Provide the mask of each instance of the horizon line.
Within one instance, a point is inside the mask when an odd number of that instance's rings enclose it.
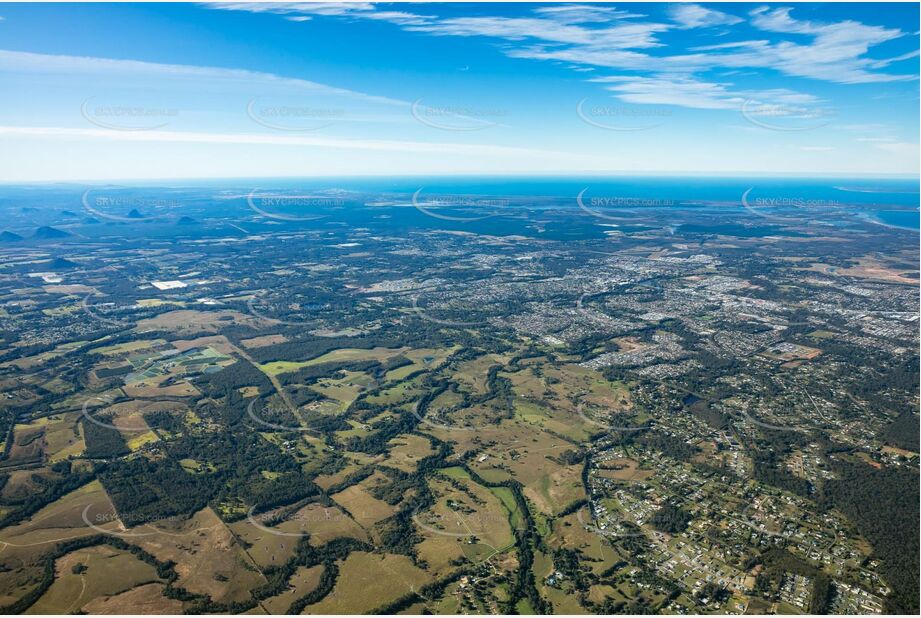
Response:
[[[121,183],[212,182],[227,182],[249,180],[314,180],[327,178],[332,179],[374,179],[391,178],[395,179],[432,178],[539,178],[630,177],[709,178],[789,178],[812,179],[846,179],[850,177],[865,179],[896,180],[914,180],[921,183],[921,174],[866,172],[792,172],[712,171],[597,171],[575,172],[568,171],[548,172],[479,172],[439,172],[388,174],[338,174],[259,176],[225,176],[155,177],[148,178],[124,177],[73,179],[0,179],[0,186],[35,185],[91,185]]]

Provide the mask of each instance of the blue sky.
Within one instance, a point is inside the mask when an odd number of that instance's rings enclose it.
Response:
[[[919,165],[918,4],[611,3],[607,4],[238,3],[234,4],[0,4],[0,181],[352,175],[656,173],[757,174],[917,174]]]

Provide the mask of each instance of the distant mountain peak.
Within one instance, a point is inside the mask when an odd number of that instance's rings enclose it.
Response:
[[[55,257],[49,264],[50,267],[56,270],[60,270],[78,267],[80,265],[63,257]]]
[[[46,239],[63,238],[70,236],[71,234],[65,231],[49,226],[42,226],[37,229],[33,237],[36,238]]]

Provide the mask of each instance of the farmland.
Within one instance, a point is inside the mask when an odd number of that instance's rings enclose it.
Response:
[[[902,232],[851,219],[814,232],[782,223],[765,230],[715,204],[671,212],[683,224],[670,232],[654,212],[635,213],[635,223],[601,231],[558,200],[540,196],[533,223],[512,216],[496,229],[404,228],[407,206],[330,208],[317,223],[268,222],[235,198],[226,198],[236,224],[209,202],[215,193],[191,192],[202,223],[181,226],[187,236],[147,237],[158,225],[140,221],[83,230],[87,238],[30,245],[30,259],[15,258],[25,245],[0,246],[3,339],[0,362],[0,606],[8,613],[461,613],[674,614],[853,608],[911,611],[917,496],[917,285],[907,283],[918,253]],[[35,284],[32,270],[61,254],[74,264],[51,289]],[[88,239],[102,232],[119,236],[104,251]],[[811,267],[818,255],[839,269]]]

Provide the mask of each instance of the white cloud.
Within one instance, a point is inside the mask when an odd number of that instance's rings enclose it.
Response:
[[[616,19],[641,18],[647,16],[617,9],[611,6],[588,5],[578,4],[565,4],[567,5],[548,6],[537,8],[534,12],[545,17],[559,19],[568,23],[602,23]]]
[[[562,157],[571,155],[564,152],[486,144],[367,139],[351,139],[315,136],[272,134],[189,132],[158,130],[127,132],[102,129],[90,129],[59,127],[21,127],[0,125],[0,136],[13,137],[96,140],[136,142],[156,142],[210,144],[231,144],[257,146],[277,146],[312,147],[353,150],[421,153],[446,153],[473,156],[549,156]]]
[[[419,15],[403,11],[378,10],[373,3],[359,2],[338,3],[334,2],[304,3],[277,3],[273,2],[259,3],[207,3],[206,6],[219,9],[260,13],[270,13],[284,15],[289,21],[310,21],[313,16],[340,17],[352,17],[390,22],[402,26],[426,23],[434,16]]]
[[[876,26],[869,26],[853,20],[829,23],[821,23],[796,19],[791,16],[792,7],[774,8],[760,7],[751,11],[752,25],[766,31],[786,34],[793,33],[815,37],[810,45],[801,45],[785,41],[767,46],[759,46],[767,59],[781,70],[792,75],[845,83],[864,83],[916,79],[915,75],[890,75],[870,72],[875,68],[879,68],[878,61],[864,57],[871,47],[905,36],[901,30]]]
[[[400,11],[375,11],[377,12],[362,13],[361,17],[367,19],[384,21],[403,26],[414,26],[427,24],[432,17],[424,15],[418,15],[411,13]]]
[[[904,35],[900,30],[874,26],[868,26],[852,20],[832,23],[821,23],[795,19],[790,15],[792,7],[780,7],[772,9],[768,7],[759,7],[751,11],[752,25],[763,30],[782,33],[793,33],[819,36],[827,41],[834,40],[875,45]]]
[[[371,11],[375,9],[373,3],[365,2],[351,2],[347,3],[335,2],[225,2],[204,3],[207,6],[218,9],[251,12],[258,13],[262,12],[280,14],[311,14],[333,16],[347,15],[354,12]]]
[[[645,94],[634,91],[633,95],[659,99],[653,92],[674,93],[676,101],[686,101],[696,106],[725,106],[727,97],[723,84],[703,88],[694,74],[718,69],[778,71],[786,75],[847,84],[917,80],[917,74],[892,74],[879,71],[890,64],[917,56],[917,50],[882,61],[865,56],[872,47],[906,35],[898,29],[867,25],[853,20],[825,23],[795,19],[791,7],[758,7],[749,12],[752,25],[779,37],[698,46],[675,53],[665,53],[662,35],[672,30],[741,24],[742,18],[696,4],[678,4],[667,9],[673,23],[636,20],[647,16],[628,13],[609,6],[579,4],[544,6],[533,9],[533,17],[479,16],[442,18],[403,11],[378,10],[369,3],[284,3],[280,4],[247,4],[217,5],[221,8],[290,14],[337,16],[352,19],[373,19],[391,22],[410,31],[442,36],[485,37],[503,42],[503,52],[514,58],[565,62],[574,67],[614,69],[620,71],[671,73],[687,76],[656,85],[662,78],[620,80],[648,90]],[[809,43],[784,39],[790,33],[813,38]],[[713,38],[727,33],[709,31]],[[645,52],[656,49],[656,56]]]
[[[573,47],[562,49],[555,47],[538,45],[516,49],[512,49],[505,52],[511,57],[518,58],[569,62],[573,64],[587,65],[593,68],[612,68],[641,71],[649,69],[651,62],[650,57],[644,53],[620,49],[606,49],[586,47]]]
[[[841,125],[840,128],[855,132],[880,132],[893,128],[889,125],[881,123],[865,123],[863,124],[849,124]]]
[[[659,47],[661,43],[655,38],[655,34],[670,29],[666,24],[627,22],[602,28],[588,28],[555,20],[523,17],[461,17],[445,19],[419,26],[409,26],[407,30],[445,36],[481,36],[499,38],[508,41],[536,40],[543,43],[566,44],[607,49],[631,49]]]
[[[904,157],[908,157],[919,158],[919,143],[895,142],[890,143],[882,143],[876,144],[876,148]]]
[[[746,98],[730,92],[725,84],[711,83],[684,76],[660,75],[662,76],[615,76],[595,79],[591,81],[604,83],[606,89],[612,91],[619,99],[629,103],[671,105],[702,109],[726,109],[739,108]]]
[[[283,15],[318,15],[387,21],[409,30],[447,36],[483,36],[515,41],[530,39],[563,44],[611,46],[620,47],[653,47],[661,45],[652,35],[672,28],[667,24],[630,22],[626,20],[645,16],[605,6],[589,5],[565,5],[534,8],[535,17],[511,17],[495,16],[442,18],[403,11],[377,10],[371,3],[210,3],[210,7],[218,9],[276,13]],[[615,24],[590,28],[583,24]]]
[[[154,63],[142,61],[82,56],[58,55],[4,50],[0,50],[0,72],[7,72],[67,74],[92,74],[115,78],[128,75],[135,76],[169,77],[183,79],[220,81],[237,84],[269,84],[280,85],[319,94],[341,96],[394,106],[409,106],[408,102],[372,95],[298,78],[291,78],[269,73],[230,68]]]
[[[695,28],[737,24],[743,21],[741,18],[695,4],[678,4],[670,6],[668,13],[671,19],[679,24],[681,28]]]
[[[696,4],[676,4],[667,9],[673,24],[631,21],[646,16],[596,4],[572,4],[543,6],[533,9],[534,17],[481,16],[440,18],[436,16],[378,8],[371,2],[334,3],[311,2],[251,3],[210,3],[212,8],[281,14],[292,20],[320,16],[375,20],[389,22],[409,30],[443,36],[490,37],[512,44],[504,50],[512,57],[567,61],[594,66],[643,71],[655,66],[656,70],[701,71],[717,68],[746,68],[778,70],[788,75],[841,83],[865,83],[912,80],[915,74],[889,74],[877,72],[890,64],[916,56],[918,52],[912,51],[890,59],[872,59],[864,57],[871,47],[906,35],[898,29],[867,25],[853,20],[823,23],[793,18],[791,7],[758,7],[749,12],[752,25],[767,32],[809,36],[814,39],[807,44],[786,40],[752,40],[693,48],[696,53],[654,55],[618,53],[627,50],[660,48],[666,45],[656,36],[675,28],[685,29],[735,25],[744,21],[737,16]],[[514,46],[521,41],[528,41],[528,47]],[[725,35],[726,30],[710,34],[715,37]]]
[[[917,57],[921,54],[921,50],[914,50],[892,58],[879,60],[875,61],[871,64],[872,68],[884,68],[894,63]]]
[[[628,103],[643,104],[669,105],[700,109],[732,109],[748,115],[762,115],[798,117],[811,117],[817,113],[818,97],[785,89],[734,90],[731,84],[706,81],[687,75],[666,73],[643,76],[612,76],[595,78],[589,81],[602,84],[619,99]]]

